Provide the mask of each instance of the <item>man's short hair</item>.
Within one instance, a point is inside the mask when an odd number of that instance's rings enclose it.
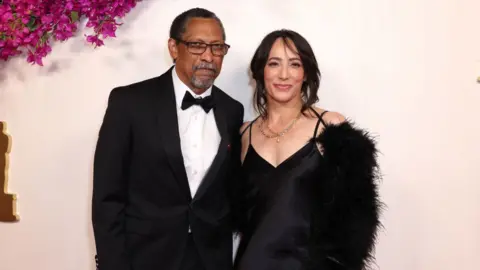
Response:
[[[208,10],[201,8],[192,8],[182,13],[176,17],[172,23],[170,30],[170,38],[177,40],[182,38],[186,31],[186,27],[189,20],[193,18],[208,18],[215,19],[219,24],[222,30],[222,35],[224,40],[226,40],[225,30],[221,21],[216,15],[216,14]]]

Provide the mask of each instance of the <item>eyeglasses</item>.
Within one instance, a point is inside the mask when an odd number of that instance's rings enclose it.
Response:
[[[190,42],[178,39],[175,39],[178,41],[186,45],[189,52],[193,54],[200,55],[204,53],[206,51],[207,47],[211,47],[211,51],[213,55],[218,56],[223,56],[227,54],[228,50],[231,46],[227,44],[207,44],[203,42]]]

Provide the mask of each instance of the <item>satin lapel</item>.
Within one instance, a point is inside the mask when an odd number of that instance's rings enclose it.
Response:
[[[227,110],[224,103],[220,100],[217,93],[214,92],[220,91],[213,86],[212,94],[215,99],[216,105],[214,109],[214,115],[217,127],[221,136],[221,140],[218,148],[217,153],[212,163],[199,188],[194,197],[194,200],[198,199],[204,194],[211,183],[215,180],[217,175],[219,171],[222,166],[228,152],[229,151],[230,139],[228,132],[227,120],[226,116]]]
[[[158,109],[158,124],[159,132],[161,135],[163,147],[166,153],[167,158],[174,173],[180,187],[187,198],[191,202],[191,194],[185,169],[183,156],[181,150],[181,145],[179,133],[177,112],[176,109],[175,95],[173,87],[173,82],[171,78],[171,70],[159,78],[158,93],[159,91],[159,99],[156,103],[158,104],[156,108]]]

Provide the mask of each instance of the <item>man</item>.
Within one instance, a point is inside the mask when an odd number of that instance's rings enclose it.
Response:
[[[243,121],[244,107],[212,84],[219,74],[229,46],[225,42],[225,33],[221,22],[214,13],[204,9],[196,8],[182,13],[172,23],[168,48],[175,65],[161,76],[112,90],[104,119],[99,134],[94,163],[93,212],[92,218],[97,250],[97,265],[100,270],[212,270],[232,269],[232,229],[230,209],[230,180],[240,164],[240,145],[239,130]]]

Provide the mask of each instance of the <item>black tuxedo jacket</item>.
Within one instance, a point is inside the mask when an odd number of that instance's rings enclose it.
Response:
[[[214,115],[221,137],[221,142],[216,156],[200,187],[192,199],[182,157],[173,85],[171,74],[173,67],[161,76],[126,86],[115,88],[110,94],[107,108],[100,130],[94,158],[94,177],[92,207],[92,219],[97,252],[97,267],[101,270],[175,270],[179,268],[182,261],[190,227],[200,255],[205,264],[207,270],[226,270],[232,268],[232,247],[231,182],[240,166],[240,143],[239,130],[243,121],[244,107],[214,85],[212,95],[215,101]]]

